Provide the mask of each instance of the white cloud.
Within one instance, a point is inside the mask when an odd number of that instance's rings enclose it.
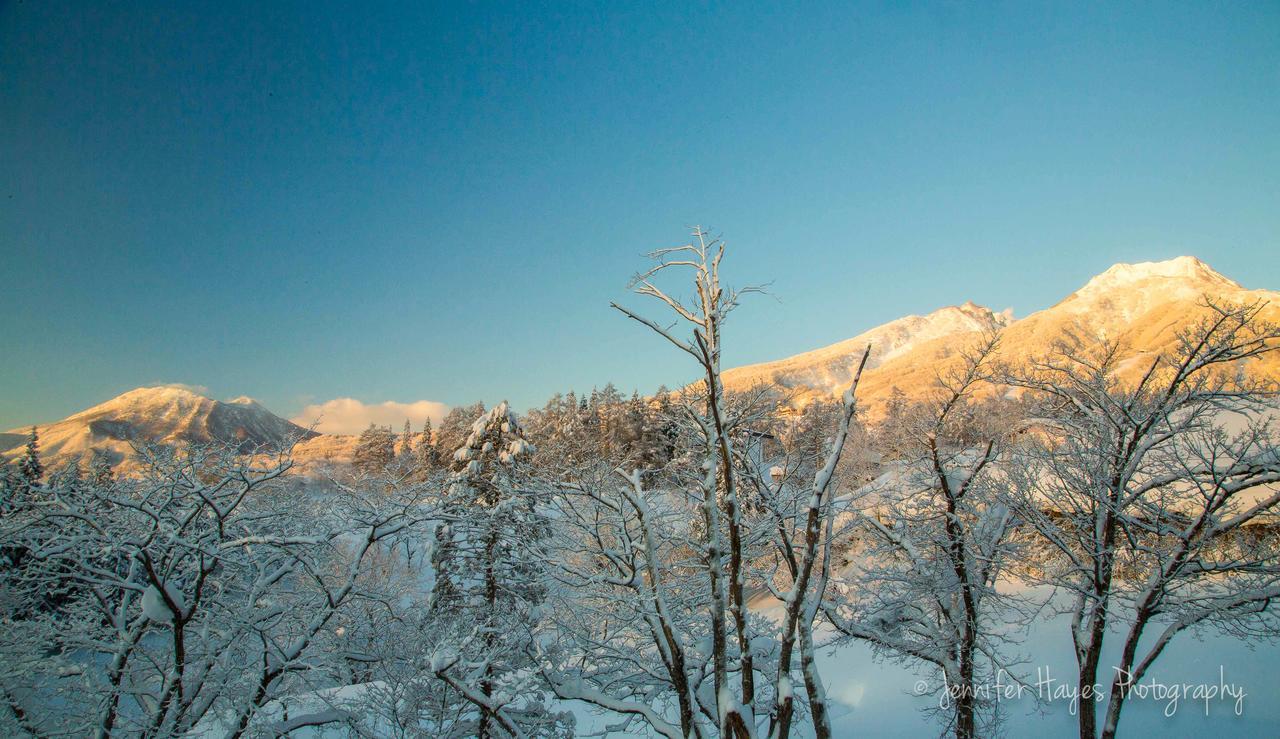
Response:
[[[429,418],[437,426],[449,409],[447,405],[436,401],[422,400],[406,403],[391,401],[375,404],[368,404],[352,398],[338,398],[321,403],[307,405],[291,421],[308,429],[315,423],[314,429],[322,433],[335,434],[359,434],[372,423],[383,426],[390,426],[398,432],[408,418],[415,431],[420,429],[425,419]]]

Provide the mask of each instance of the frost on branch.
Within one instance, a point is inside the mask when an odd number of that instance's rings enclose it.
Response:
[[[332,624],[373,594],[367,579],[371,559],[420,520],[418,507],[384,490],[374,497],[336,492],[320,506],[286,487],[282,477],[291,465],[287,456],[248,458],[220,446],[182,449],[143,448],[140,452],[147,464],[144,475],[119,479],[66,476],[30,488],[30,495],[0,521],[4,547],[25,551],[23,567],[3,570],[4,619],[0,620],[0,685],[8,705],[0,721],[6,735],[132,735],[177,736],[218,726],[226,735],[246,731],[266,705],[299,689],[292,676],[305,672],[314,685],[335,679],[339,673],[330,644]]]

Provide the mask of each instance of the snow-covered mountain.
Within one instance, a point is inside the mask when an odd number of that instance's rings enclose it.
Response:
[[[138,388],[57,422],[39,427],[41,455],[50,460],[88,453],[92,449],[106,449],[116,461],[133,457],[132,444],[138,442],[173,444],[188,442],[202,443],[214,441],[236,443],[244,452],[286,443],[296,439],[308,439],[318,435],[275,415],[251,398],[243,397],[226,402],[218,401],[179,387],[164,386]],[[21,451],[28,429],[19,428],[3,435],[4,457],[11,458]]]
[[[1001,329],[1014,321],[1011,311],[997,313],[970,301],[962,305],[945,307],[923,316],[911,315],[897,319],[835,344],[784,359],[726,370],[723,375],[724,385],[732,389],[740,389],[761,384],[772,384],[789,390],[838,394],[849,384],[849,366],[858,360],[867,346],[872,346],[867,368],[874,368],[894,359],[911,353],[918,347],[928,342],[956,335],[966,335]]]
[[[1179,330],[1205,313],[1203,298],[1229,303],[1265,302],[1261,318],[1274,321],[1280,318],[1280,292],[1246,289],[1194,257],[1182,256],[1167,261],[1114,265],[1056,304],[1012,324],[1003,334],[1004,353],[1009,357],[1028,356],[1043,352],[1068,329],[1088,339],[1120,341],[1136,352],[1148,353],[1171,348]],[[1275,357],[1270,357],[1264,363],[1274,367]]]
[[[726,370],[723,377],[726,389],[743,390],[766,384],[785,390],[795,405],[840,394],[849,381],[850,368],[869,343],[873,351],[858,395],[873,414],[897,390],[917,399],[932,391],[936,378],[985,332],[1000,330],[1002,356],[1015,359],[1044,354],[1068,329],[1086,338],[1120,340],[1139,354],[1171,348],[1178,330],[1203,312],[1202,297],[1231,302],[1268,301],[1262,317],[1280,323],[1280,292],[1246,289],[1194,257],[1185,256],[1166,261],[1114,265],[1053,306],[1016,321],[1009,311],[997,312],[972,303],[942,308],[926,315],[907,316],[865,331],[850,339],[784,359]],[[132,458],[131,440],[165,443],[231,441],[247,450],[303,439],[294,449],[294,459],[302,465],[350,462],[357,437],[317,434],[278,417],[249,397],[220,402],[179,387],[142,387],[40,429],[41,451],[49,462],[98,448],[110,451],[116,460]],[[20,428],[0,435],[0,456],[11,459],[21,452],[28,429]],[[1256,363],[1256,370],[1280,379],[1280,356],[1270,356]]]
[[[1167,261],[1130,264],[1116,264],[1092,279],[1083,287],[1053,307],[1052,311],[1086,314],[1102,309],[1107,312],[1103,318],[1112,323],[1131,320],[1159,305],[1173,300],[1194,301],[1206,293],[1211,295],[1239,293],[1244,289],[1237,283],[1220,274],[1195,257],[1182,256]]]
[[[1262,317],[1280,322],[1280,292],[1246,289],[1194,257],[1184,256],[1165,261],[1114,265],[1053,306],[1018,320],[971,303],[942,309],[926,316],[909,316],[872,329],[846,341],[778,361],[727,370],[723,377],[727,390],[744,390],[759,384],[771,384],[787,392],[796,405],[840,393],[849,381],[851,367],[869,342],[873,352],[859,392],[860,399],[874,411],[896,390],[916,399],[930,392],[938,373],[955,361],[958,352],[978,341],[983,331],[1001,328],[1001,355],[1009,360],[1045,354],[1068,329],[1086,338],[1119,340],[1138,353],[1150,353],[1172,347],[1177,330],[1203,314],[1202,297],[1229,302],[1267,301]],[[1256,364],[1256,370],[1280,378],[1280,357],[1269,356]]]

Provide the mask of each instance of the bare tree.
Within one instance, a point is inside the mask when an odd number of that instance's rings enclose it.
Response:
[[[141,477],[116,480],[104,486],[80,480],[35,486],[27,504],[4,519],[4,542],[26,547],[32,566],[7,572],[5,607],[11,616],[3,620],[5,658],[0,683],[7,704],[5,733],[171,736],[197,729],[242,736],[264,706],[326,673],[333,622],[356,601],[379,596],[364,589],[364,575],[372,554],[424,519],[416,494],[339,490],[324,502],[324,513],[307,509],[304,500],[282,493],[281,478],[291,466],[287,455],[249,460],[221,447],[197,447],[178,452],[159,447],[141,450],[148,471]],[[52,607],[45,596],[52,590],[62,595]]]
[[[558,526],[553,543],[555,576],[561,586],[555,592],[551,616],[559,627],[559,636],[544,655],[544,674],[559,697],[585,702],[617,714],[622,720],[610,729],[627,732],[638,726],[665,737],[702,737],[716,734],[715,694],[711,687],[711,647],[705,611],[710,607],[705,567],[690,534],[688,507],[664,490],[645,489],[639,472],[612,471],[606,464],[580,468],[572,481],[559,482]]]
[[[1273,531],[1280,494],[1274,487],[1280,476],[1276,434],[1266,418],[1267,400],[1275,397],[1274,383],[1249,378],[1246,363],[1277,348],[1280,330],[1259,320],[1260,305],[1220,305],[1206,301],[1208,317],[1178,335],[1175,348],[1148,359],[1127,355],[1118,343],[1090,344],[1077,338],[1050,356],[1005,373],[1004,381],[1029,390],[1042,409],[1030,437],[1027,485],[1016,506],[1053,554],[1044,577],[1071,596],[1069,609],[1080,691],[1079,732],[1082,739],[1115,736],[1129,686],[1139,681],[1176,635],[1197,627],[1214,626],[1241,633],[1275,633],[1276,617],[1270,606],[1280,592],[1280,562]],[[1105,688],[1098,673],[1104,641],[1113,625],[1124,629],[1120,661]],[[1123,372],[1141,361],[1146,372],[1127,382]],[[1096,718],[1103,692],[1106,696],[1102,726]],[[1140,643],[1149,630],[1156,630],[1154,642]]]
[[[724,244],[698,228],[693,232],[697,243],[658,251],[650,255],[659,263],[632,281],[638,294],[655,298],[693,328],[693,341],[678,338],[667,329],[615,303],[614,307],[629,317],[645,325],[694,359],[702,370],[705,387],[705,409],[697,417],[707,456],[702,484],[702,511],[707,538],[705,555],[712,601],[710,615],[713,645],[714,682],[720,734],[727,736],[746,736],[752,734],[755,685],[744,589],[741,509],[732,468],[731,432],[733,419],[725,418],[720,373],[721,327],[743,294],[759,290],[751,287],[725,292],[720,283],[719,266],[724,254]],[[653,278],[666,271],[685,267],[694,273],[695,302],[690,308],[654,285]],[[740,692],[735,699],[729,680],[729,652],[726,613],[732,617],[740,659]],[[721,561],[727,550],[729,560],[727,573]],[[728,521],[721,524],[721,504]],[[727,530],[727,547],[722,537]]]
[[[757,736],[762,730],[779,737],[789,735],[794,708],[792,656],[798,649],[810,714],[818,737],[831,735],[824,693],[813,656],[812,630],[830,568],[831,485],[854,413],[857,378],[843,399],[841,425],[807,493],[801,523],[787,529],[803,531],[793,554],[795,568],[789,588],[778,591],[787,615],[780,625],[752,615],[748,607],[748,591],[761,544],[771,548],[777,541],[750,533],[740,480],[743,456],[735,441],[759,415],[754,404],[736,407],[727,400],[720,378],[721,327],[742,296],[758,288],[725,289],[719,277],[724,244],[696,228],[692,244],[652,253],[656,265],[632,281],[637,294],[655,299],[693,332],[690,340],[679,337],[674,329],[614,303],[614,308],[649,328],[696,362],[702,381],[675,401],[689,435],[690,460],[683,473],[669,476],[671,490],[648,488],[640,471],[620,469],[612,480],[602,470],[564,486],[571,508],[566,518],[586,547],[565,579],[572,585],[591,587],[600,604],[633,616],[610,622],[639,625],[657,666],[636,662],[637,654],[616,654],[603,669],[595,651],[590,669],[549,668],[548,678],[562,697],[581,700],[642,722],[662,736]],[[657,278],[675,270],[693,274],[694,298],[686,304],[656,285]],[[648,671],[663,689],[655,693],[643,690],[638,672]],[[700,514],[692,523],[680,511],[691,503]]]
[[[942,377],[936,397],[916,407],[904,408],[884,434],[891,437],[894,460],[879,479],[859,494],[863,509],[854,511],[859,547],[840,594],[832,593],[825,612],[842,634],[865,641],[884,654],[929,665],[940,671],[951,725],[956,739],[971,739],[978,734],[979,683],[1002,665],[999,644],[1009,636],[1002,614],[1011,603],[996,590],[996,581],[1007,573],[1014,552],[1010,541],[1013,519],[1000,491],[1004,484],[999,469],[1003,420],[972,398],[985,379],[988,364],[999,340],[993,335],[962,356],[962,367]]]

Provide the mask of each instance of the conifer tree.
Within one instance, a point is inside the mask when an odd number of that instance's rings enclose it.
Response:
[[[669,461],[675,456],[679,431],[675,418],[676,410],[672,401],[672,392],[663,384],[655,393],[654,424],[652,431],[657,451],[657,457],[661,462]]]
[[[471,405],[454,407],[443,419],[440,426],[436,433],[435,444],[441,455],[448,456],[464,444],[470,432],[471,426],[479,417],[485,413],[485,407],[481,401]],[[444,461],[447,465],[451,460],[446,458]]]
[[[428,417],[424,422],[421,437],[414,451],[419,468],[423,470],[433,470],[439,468],[441,464],[440,453],[433,439],[433,430],[431,421]]]
[[[395,436],[389,427],[380,427],[372,424],[360,435],[354,455],[353,464],[357,470],[366,474],[378,474],[383,472],[391,465],[395,458]]]
[[[403,429],[400,451],[401,458],[407,461],[412,459],[413,449],[413,434],[410,422],[406,417]]]
[[[0,515],[6,515],[12,507],[16,493],[19,487],[19,477],[12,465],[0,458]],[[5,560],[0,559],[0,567]],[[0,547],[1,554],[4,547]]]
[[[452,625],[459,642],[437,653],[431,669],[477,708],[475,735],[482,737],[497,736],[499,707],[522,701],[510,714],[516,722],[553,720],[539,701],[527,669],[529,641],[538,622],[537,608],[546,596],[541,545],[549,535],[549,523],[526,484],[526,459],[533,451],[514,413],[504,401],[475,421],[465,441],[451,457],[452,475],[444,504],[453,522],[438,529],[433,561],[436,573],[430,608],[432,621]]]
[[[18,473],[24,483],[29,486],[39,484],[44,474],[44,467],[40,459],[38,433],[37,428],[32,426],[28,438],[25,451],[18,464]]]

